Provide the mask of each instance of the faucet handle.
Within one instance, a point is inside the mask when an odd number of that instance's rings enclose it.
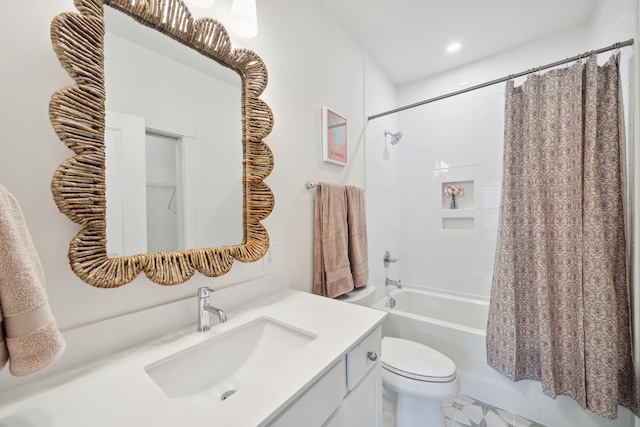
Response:
[[[210,293],[214,292],[213,291],[211,288],[207,287],[201,287],[199,288],[198,289],[198,297],[201,298],[205,298],[209,297]]]
[[[389,251],[385,251],[384,257],[383,259],[383,263],[385,267],[388,267],[390,263],[394,263],[400,260],[397,258],[392,258],[390,253]]]

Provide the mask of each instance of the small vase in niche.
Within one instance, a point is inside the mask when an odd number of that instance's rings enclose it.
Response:
[[[462,187],[461,187],[457,185],[447,185],[445,188],[444,192],[446,196],[450,196],[451,198],[450,209],[455,209],[457,208],[456,201],[456,196],[462,195],[464,191],[463,191]]]

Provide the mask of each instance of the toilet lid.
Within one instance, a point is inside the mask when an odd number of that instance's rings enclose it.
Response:
[[[341,300],[347,302],[358,303],[367,299],[373,296],[372,294],[376,292],[376,286],[368,285],[360,287],[346,293],[336,297],[335,299]]]
[[[453,381],[457,376],[455,363],[449,358],[443,354],[425,345],[415,342],[403,339],[392,337],[383,337],[382,342],[382,363],[384,368],[399,375],[410,378],[422,381],[437,382],[446,382]]]

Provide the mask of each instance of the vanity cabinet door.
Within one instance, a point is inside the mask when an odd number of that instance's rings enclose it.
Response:
[[[346,354],[346,383],[349,393],[344,400],[323,426],[328,427],[382,427],[382,371],[380,355],[381,355],[381,328],[378,327],[363,339]]]
[[[383,423],[382,398],[382,390],[381,367],[379,362],[365,377],[347,396],[336,411],[332,415],[322,427],[382,427]]]

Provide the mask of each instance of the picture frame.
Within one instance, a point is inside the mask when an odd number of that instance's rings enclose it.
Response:
[[[347,119],[333,110],[327,107],[322,107],[323,151],[323,161],[344,166],[348,166],[348,152],[347,129]]]

